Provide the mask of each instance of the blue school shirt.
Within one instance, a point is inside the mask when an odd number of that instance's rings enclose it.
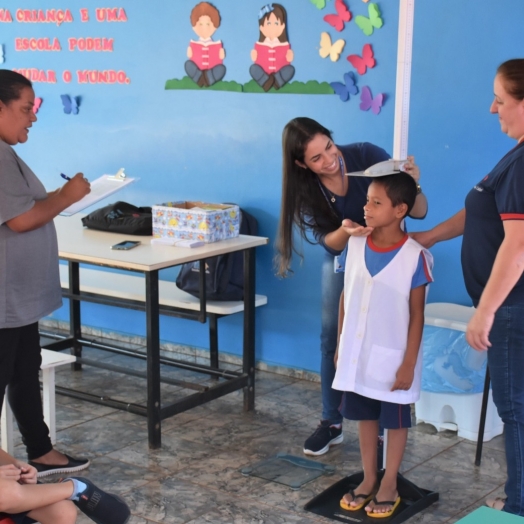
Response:
[[[371,236],[367,237],[365,249],[365,261],[366,267],[372,277],[376,275],[390,263],[401,248],[408,238],[407,234],[396,244],[387,249],[379,248],[372,243]],[[430,283],[433,281],[428,270],[426,260],[422,251],[421,253],[417,267],[414,276],[413,274],[411,289]],[[345,267],[347,252],[347,246],[339,257],[339,263],[343,269]]]

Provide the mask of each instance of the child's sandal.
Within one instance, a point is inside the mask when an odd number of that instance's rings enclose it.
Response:
[[[346,502],[345,498],[346,494],[340,501],[340,507],[348,511],[358,511],[373,499],[374,493],[368,494],[355,494],[354,490],[350,489],[347,494],[352,497],[352,501]],[[358,500],[356,499],[362,499],[362,503],[352,506],[350,503]]]

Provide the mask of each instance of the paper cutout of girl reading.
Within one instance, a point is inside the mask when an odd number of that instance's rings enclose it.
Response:
[[[201,87],[205,87],[210,86],[221,80],[225,76],[226,68],[223,64],[225,53],[221,40],[213,41],[212,36],[220,25],[221,20],[219,12],[216,7],[207,2],[201,2],[192,9],[190,17],[192,27],[194,31],[199,38],[198,40],[191,40],[187,52],[187,57],[190,59],[185,62],[185,71],[190,78]]]
[[[251,59],[255,62],[250,68],[250,76],[267,92],[272,86],[277,90],[291,80],[295,72],[295,68],[290,64],[294,56],[289,44],[286,27],[287,15],[285,8],[281,4],[274,3],[265,5],[260,11],[258,18],[260,34],[259,39],[251,53]]]

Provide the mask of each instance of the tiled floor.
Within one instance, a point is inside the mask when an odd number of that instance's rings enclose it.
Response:
[[[162,449],[152,451],[148,449],[146,421],[143,417],[57,395],[58,449],[74,455],[89,457],[93,463],[85,474],[105,488],[120,494],[126,499],[132,510],[131,524],[158,523],[236,523],[292,523],[303,524],[333,522],[303,510],[304,504],[338,480],[360,469],[356,424],[346,422],[344,426],[344,442],[317,460],[337,467],[334,475],[321,477],[294,491],[283,485],[240,474],[239,469],[283,452],[302,457],[302,443],[316,425],[320,406],[320,384],[265,372],[258,372],[256,386],[256,411],[249,413],[242,412],[242,392],[237,392],[166,420],[162,423]],[[453,432],[436,433],[432,426],[420,425],[411,430],[402,470],[406,477],[421,487],[440,492],[440,501],[407,522],[412,523],[454,523],[484,502],[485,497],[493,493],[501,495],[505,476],[505,459],[501,435],[485,444],[481,468],[474,466],[475,443],[458,438]],[[86,366],[81,373],[62,368],[57,374],[57,383],[136,402],[143,403],[146,397],[144,380]],[[138,366],[140,361],[89,349],[90,357]],[[163,385],[163,395],[169,398],[177,394],[177,388]],[[25,452],[18,439],[15,455],[25,460]],[[79,524],[87,524],[90,520],[81,514]],[[167,374],[178,373],[168,369]]]

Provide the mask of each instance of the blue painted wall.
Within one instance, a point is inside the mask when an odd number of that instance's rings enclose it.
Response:
[[[90,179],[125,167],[127,173],[142,180],[119,194],[119,198],[143,206],[174,199],[195,199],[236,202],[259,218],[260,233],[274,241],[281,197],[281,134],[283,126],[294,116],[311,116],[333,130],[336,142],[371,141],[392,152],[398,13],[398,0],[379,1],[385,26],[367,38],[352,21],[340,35],[321,20],[326,13],[335,11],[332,0],[322,12],[307,0],[282,0],[288,11],[289,38],[295,53],[296,80],[336,81],[352,68],[344,57],[361,51],[364,43],[372,43],[378,65],[358,80],[360,86],[369,85],[374,93],[383,92],[388,96],[380,116],[359,110],[358,97],[344,104],[334,95],[249,94],[163,90],[166,79],[183,77],[187,43],[194,36],[188,17],[197,0],[140,2],[121,0],[128,19],[125,23],[97,23],[94,18],[94,6],[69,1],[25,0],[22,5],[6,6],[15,18],[16,9],[71,9],[75,21],[63,25],[19,22],[0,23],[0,41],[4,46],[6,61],[3,67],[56,70],[57,84],[35,83],[36,94],[44,99],[29,141],[16,149],[51,190],[60,184],[58,173],[83,171]],[[521,0],[490,0],[480,3],[440,0],[436,2],[416,2],[409,151],[415,155],[422,171],[421,183],[431,203],[425,223],[410,222],[409,229],[432,226],[460,209],[467,192],[513,144],[500,131],[497,118],[489,114],[494,72],[501,61],[524,54],[522,24],[524,5]],[[305,245],[303,263],[294,262],[295,277],[282,281],[275,277],[272,268],[272,245],[257,250],[257,291],[269,296],[269,305],[257,311],[257,359],[269,363],[318,371],[320,247]],[[225,42],[227,74],[225,80],[249,81],[249,53],[258,36],[257,14],[263,2],[256,0],[214,0],[223,18],[215,37]],[[430,301],[447,301],[470,304],[462,282],[459,258],[460,241],[434,247],[436,281],[430,292]],[[143,334],[141,314],[89,305],[83,307],[83,320],[87,325]],[[131,81],[128,85],[93,85],[62,82],[62,70],[111,69],[124,70]],[[162,319],[162,339],[206,347],[206,331],[200,325],[174,319]],[[113,53],[67,51],[67,37],[114,37]],[[15,37],[57,37],[64,48],[61,52],[15,52]],[[240,353],[241,318],[222,319],[220,346],[231,353]],[[319,58],[318,51],[321,30],[347,42],[339,63]],[[64,115],[59,94],[82,96],[79,116]],[[367,5],[359,0],[347,2],[354,15],[367,13]],[[80,22],[79,8],[89,9],[90,22]],[[53,317],[67,319],[65,307]],[[504,13],[504,23],[498,23],[496,13]],[[166,272],[161,278],[174,279],[174,272]]]

